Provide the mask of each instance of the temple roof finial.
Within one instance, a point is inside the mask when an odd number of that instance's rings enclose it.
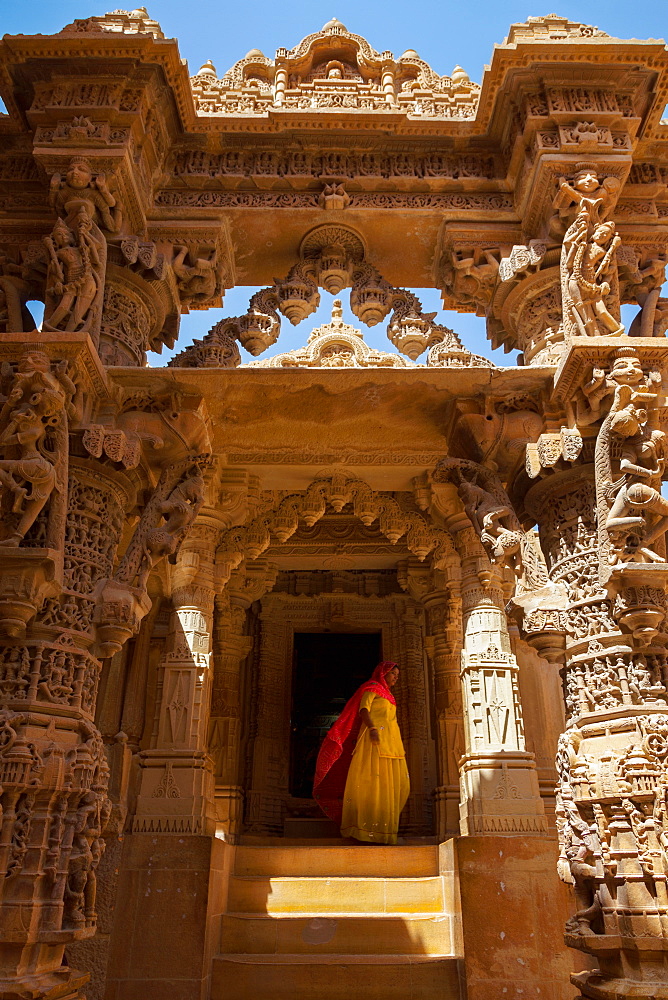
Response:
[[[324,25],[322,30],[325,31],[335,28],[343,29],[341,30],[346,31],[348,30],[343,23],[339,21],[335,16],[331,20]]]

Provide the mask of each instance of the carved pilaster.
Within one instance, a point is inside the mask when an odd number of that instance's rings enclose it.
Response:
[[[161,601],[155,599],[151,610],[142,622],[127,668],[120,728],[127,736],[129,746],[133,752],[138,752],[146,721],[145,714],[150,648],[153,630]]]
[[[411,782],[409,798],[401,816],[401,830],[409,835],[419,835],[431,830],[432,822],[433,801],[431,791],[435,784],[433,747],[427,708],[427,689],[425,681],[425,658],[423,648],[423,633],[424,613],[419,604],[411,602],[407,605],[404,599],[394,610],[391,632],[395,658],[401,665],[397,695],[399,720]]]
[[[449,590],[431,591],[423,600],[427,614],[427,631],[425,643],[432,664],[437,727],[437,764],[438,782],[435,793],[437,835],[440,841],[459,832],[459,760],[464,751],[464,730],[462,696],[460,676],[461,650],[461,598]]]
[[[210,637],[214,595],[212,590],[191,584],[172,593],[173,608],[165,652],[158,665],[156,707],[150,748],[138,754],[142,771],[141,785],[132,832],[197,833],[213,833],[212,805],[213,801],[213,766],[207,750],[207,731],[211,684]]]
[[[289,734],[286,728],[285,708],[289,691],[289,679],[286,675],[286,661],[284,655],[291,627],[270,597],[262,602],[261,621],[261,640],[258,670],[249,726],[249,737],[252,747],[252,757],[246,805],[246,823],[250,832],[275,833],[282,832],[286,798],[288,791]]]
[[[547,824],[540,794],[534,756],[526,751],[519,688],[519,668],[511,647],[503,606],[503,598],[498,571],[492,572],[490,584],[482,588],[478,578],[479,560],[464,557],[462,568],[462,608],[464,635],[461,669],[465,727],[465,752],[461,762],[461,787],[460,824],[462,834],[502,834],[545,833]]]
[[[208,737],[208,747],[213,761],[215,780],[215,807],[217,832],[232,840],[238,835],[243,813],[243,790],[240,784],[240,762],[242,711],[240,666],[252,647],[252,636],[244,634],[246,615],[244,608],[232,605],[223,597],[216,598],[213,649],[214,675]]]

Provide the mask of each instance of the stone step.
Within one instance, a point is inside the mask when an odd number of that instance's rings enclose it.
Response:
[[[439,845],[363,846],[258,846],[241,845],[236,848],[235,861],[235,874],[240,875],[296,876],[353,876],[391,878],[396,877],[415,877],[435,875],[439,873]]]
[[[230,878],[227,912],[272,913],[310,912],[324,914],[363,913],[367,914],[400,913],[438,913],[445,909],[444,880],[439,876],[417,877],[295,877],[243,876],[235,875]]]
[[[213,961],[210,1000],[247,1000],[266,996],[274,1000],[348,1000],[461,1000],[459,961],[455,958],[415,955],[372,955],[352,956],[343,954],[317,955],[259,955],[230,954],[217,956]]]
[[[221,953],[265,955],[304,954],[309,955],[347,954],[422,955],[453,956],[452,919],[446,914],[414,914],[402,916],[374,916],[350,915],[334,917],[311,913],[277,917],[228,913],[222,917]]]

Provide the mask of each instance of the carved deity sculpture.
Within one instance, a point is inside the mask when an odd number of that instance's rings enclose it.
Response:
[[[60,217],[50,236],[44,240],[47,252],[47,269],[44,329],[87,333],[96,338],[100,325],[107,252],[106,240],[101,229],[114,233],[120,230],[121,212],[103,174],[94,175],[89,162],[84,158],[72,158],[64,177],[57,172],[51,180],[50,201]]]
[[[600,371],[597,380],[601,384],[591,395],[597,398],[595,409],[598,413],[601,393],[614,393],[612,403],[599,431],[596,444],[596,479],[599,526],[602,533],[602,550],[606,552],[609,565],[626,562],[664,562],[663,556],[653,551],[649,545],[665,531],[668,521],[668,501],[661,496],[661,481],[665,467],[665,434],[657,428],[657,384],[661,380],[657,372],[645,375],[636,356],[625,351],[614,363],[609,374],[602,381]],[[616,478],[613,470],[616,460],[619,464],[620,477]],[[656,515],[650,522],[647,515]]]
[[[576,165],[576,172],[571,183],[564,177],[559,177],[559,190],[554,202],[554,206],[560,219],[571,223],[574,207],[577,215],[584,211],[592,224],[596,225],[605,220],[613,204],[620,185],[618,178],[609,176],[600,181],[595,164],[581,163]]]
[[[600,181],[596,168],[583,162],[578,167],[571,184],[564,176],[559,179],[559,188],[554,204],[560,221],[569,222],[563,241],[561,256],[561,280],[564,332],[567,339],[576,336],[617,336],[623,334],[624,327],[613,313],[618,295],[616,251],[621,242],[614,223],[606,220],[615,200],[620,183],[617,177],[607,177]]]
[[[83,207],[90,218],[102,228],[113,234],[119,232],[121,226],[122,214],[114,196],[109,189],[104,172],[95,176],[88,160],[81,157],[75,157],[70,161],[65,177],[58,173],[54,174],[51,181],[50,200],[57,213],[68,221],[78,216]]]
[[[71,401],[76,389],[61,365],[53,372],[49,358],[37,351],[29,351],[22,357],[10,391],[0,412],[0,447],[3,457],[0,461],[0,482],[4,491],[3,503],[7,506],[3,526],[6,535],[2,544],[18,546],[37,519],[57,485],[62,489],[62,463],[67,459],[58,447],[51,451],[47,436],[58,429],[61,446],[63,430],[66,436],[67,417],[73,413]]]
[[[665,468],[665,433],[657,429],[649,430],[647,412],[630,404],[616,410],[610,424],[611,435],[622,438],[620,470],[624,475],[624,480],[613,502],[605,524],[609,536],[613,542],[613,551],[616,561],[665,562],[664,558],[647,547],[668,528],[668,501],[661,495],[660,488]],[[646,516],[650,514],[659,515],[650,525]]]
[[[617,336],[624,333],[624,327],[610,311],[606,301],[611,292],[611,283],[616,278],[615,252],[622,239],[615,234],[615,224],[609,221],[593,226],[589,207],[583,207],[565,234],[561,260],[561,280],[565,330],[567,335],[594,336]]]
[[[46,237],[44,241],[48,251],[48,262],[44,327],[48,330],[81,331],[90,332],[99,318],[104,278],[104,260],[100,252],[100,241],[95,236],[92,219],[87,213],[87,209],[82,205],[75,219],[73,229],[61,219],[57,221],[50,237]]]

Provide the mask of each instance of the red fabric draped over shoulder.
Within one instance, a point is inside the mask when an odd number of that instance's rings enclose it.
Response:
[[[342,815],[343,798],[347,776],[362,721],[359,715],[360,703],[364,694],[370,691],[396,705],[396,701],[385,681],[385,676],[397,664],[387,661],[383,661],[377,665],[370,680],[361,685],[349,700],[338,718],[328,732],[321,746],[316,765],[313,793],[316,800],[325,814],[339,825]]]

